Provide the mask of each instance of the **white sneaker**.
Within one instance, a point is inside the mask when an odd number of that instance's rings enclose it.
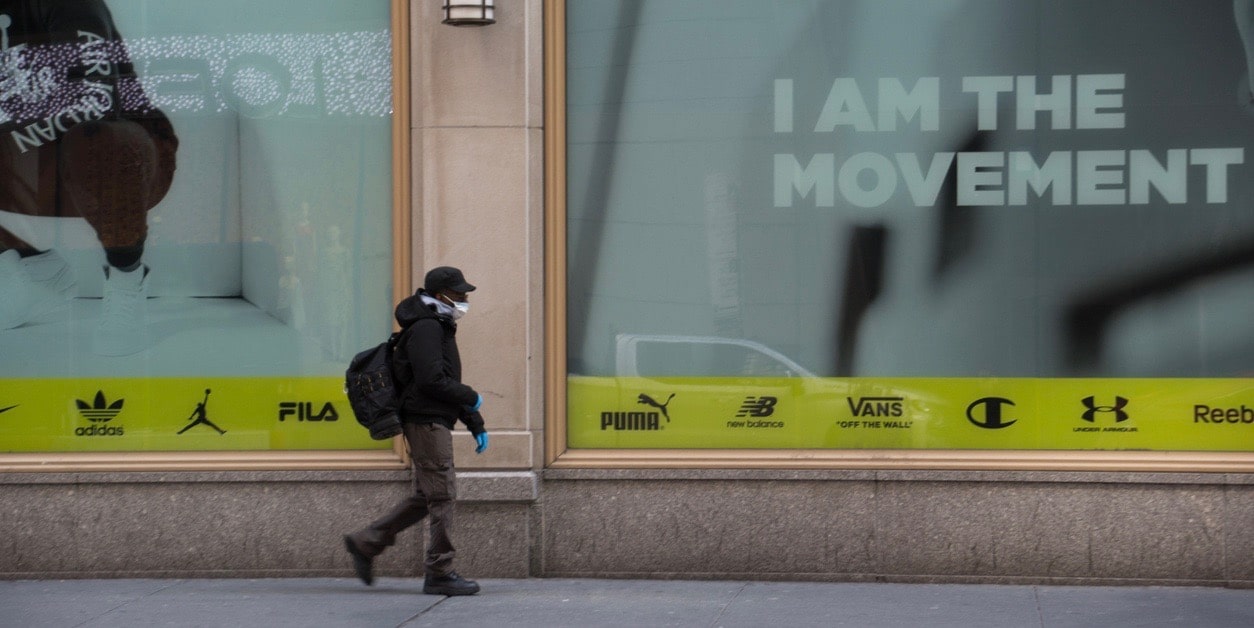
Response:
[[[40,320],[67,303],[75,283],[72,271],[67,261],[54,251],[47,251],[38,255],[22,258],[14,249],[0,253],[0,293],[5,297],[0,303],[0,329],[9,329]]]
[[[147,321],[148,267],[142,266],[130,272],[125,272],[106,266],[103,288],[102,311],[100,323],[96,330],[93,345],[94,353],[105,356],[122,356],[137,353],[146,349],[149,343],[149,337]]]

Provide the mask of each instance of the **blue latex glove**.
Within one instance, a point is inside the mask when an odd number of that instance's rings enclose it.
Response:
[[[484,432],[479,434],[475,435],[475,440],[477,444],[475,451],[477,454],[481,454],[488,449],[488,434]]]
[[[474,405],[470,407],[470,411],[478,411],[482,405],[483,401],[482,395],[477,394],[477,399]]]

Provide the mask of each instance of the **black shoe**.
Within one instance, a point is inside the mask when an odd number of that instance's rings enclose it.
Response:
[[[423,592],[424,594],[453,596],[472,595],[480,591],[479,585],[474,581],[468,580],[463,578],[455,572],[450,572],[443,576],[427,576],[424,583]]]
[[[373,584],[374,580],[372,570],[372,558],[360,552],[354,544],[349,535],[345,535],[344,539],[347,550],[351,555],[355,572],[359,579],[368,586]]]

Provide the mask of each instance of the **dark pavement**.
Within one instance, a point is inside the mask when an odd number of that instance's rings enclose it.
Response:
[[[1254,590],[1221,588],[776,582],[577,579],[480,579],[483,591],[475,596],[450,598],[421,594],[422,579],[381,578],[372,588],[350,578],[279,579],[149,579],[0,581],[0,627],[39,627],[250,626],[310,628],[323,626],[404,627],[435,626],[533,628],[610,626],[795,627],[803,626],[894,627],[916,626],[961,628],[1178,626],[1192,628],[1254,627]]]

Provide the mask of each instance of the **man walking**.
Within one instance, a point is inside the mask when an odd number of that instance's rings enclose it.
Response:
[[[476,454],[486,451],[489,440],[479,411],[483,397],[461,381],[461,364],[455,336],[456,321],[468,311],[468,293],[475,290],[456,267],[436,267],[426,274],[423,288],[399,303],[394,314],[403,331],[392,361],[400,396],[399,413],[414,468],[414,494],[397,504],[392,511],[362,529],[344,537],[358,577],[368,585],[373,583],[372,560],[395,542],[397,534],[429,516],[430,539],[426,549],[424,593],[442,595],[473,595],[481,589],[477,583],[463,578],[451,569],[456,552],[450,536],[456,494],[451,431],[460,419],[476,438]]]

